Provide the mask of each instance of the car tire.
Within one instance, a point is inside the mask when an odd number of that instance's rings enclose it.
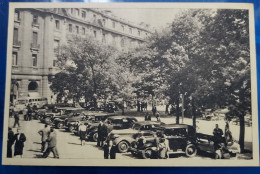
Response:
[[[56,127],[58,129],[62,129],[63,127],[63,122],[62,124],[61,122],[57,124]]]
[[[70,126],[69,126],[68,130],[69,132],[73,132],[74,128],[72,125]]]
[[[122,141],[118,143],[118,150],[120,153],[124,153],[128,151],[129,150],[129,146],[128,142],[124,141]]]
[[[95,142],[97,142],[98,138],[98,133],[97,132],[92,135],[92,140]]]
[[[186,146],[185,152],[186,156],[190,157],[194,157],[197,153],[197,149],[195,145],[194,144],[190,144]]]
[[[152,153],[153,153],[151,148],[148,148],[142,151],[142,158],[144,159],[148,159],[152,157]]]
[[[44,120],[46,124],[52,123],[51,122],[51,121],[50,117],[46,117]]]

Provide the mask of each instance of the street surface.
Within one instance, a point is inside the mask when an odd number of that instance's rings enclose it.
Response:
[[[59,154],[61,159],[103,159],[103,149],[96,146],[96,142],[91,142],[87,141],[85,146],[81,146],[81,143],[79,137],[74,135],[73,133],[67,132],[63,129],[59,129],[61,130],[56,130],[57,134],[57,146]],[[40,150],[41,146],[41,138],[37,131],[44,128],[44,124],[40,123],[40,120],[23,121],[23,118],[20,118],[20,124],[22,132],[26,135],[27,141],[25,142],[24,153],[23,158],[41,158],[42,154]],[[211,135],[216,123],[219,123],[220,128],[224,130],[225,122],[223,121],[212,121],[198,120],[197,124],[198,128],[198,132],[202,132]],[[251,127],[246,127],[246,134],[245,139],[246,149],[252,151],[252,136]],[[235,139],[238,140],[239,134],[239,126],[230,124],[230,128]],[[131,155],[131,153],[125,153],[123,154],[117,153],[116,156],[117,159],[132,159],[136,158]],[[175,123],[175,117],[171,117],[161,118],[161,121],[167,123]],[[237,158],[250,159],[252,155],[251,153],[239,155]],[[207,156],[196,155],[198,156],[192,158],[205,159],[212,159]],[[192,120],[185,117],[184,122],[186,124],[192,124]],[[9,127],[13,127],[14,118],[9,118]],[[177,158],[172,157],[167,160],[172,160],[180,158],[188,158],[182,155]],[[142,117],[135,117],[141,121],[145,119]],[[52,152],[48,158],[53,158]],[[13,131],[16,133],[16,129],[14,127]],[[155,117],[151,119],[155,121]]]

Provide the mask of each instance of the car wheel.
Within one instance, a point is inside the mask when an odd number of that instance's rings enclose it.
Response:
[[[58,123],[56,127],[58,129],[62,129],[63,127],[63,123]]]
[[[129,145],[126,141],[122,141],[118,143],[118,150],[120,153],[124,153],[128,151],[129,149]]]
[[[186,156],[191,157],[195,156],[197,153],[197,149],[195,145],[194,144],[190,144],[186,146],[185,152]]]
[[[98,138],[98,133],[97,132],[93,134],[92,139],[94,142],[97,142]]]
[[[51,121],[52,120],[48,117],[47,116],[44,120],[46,124],[49,124]]]
[[[73,132],[74,128],[73,126],[69,126],[68,130],[70,131],[68,132]]]
[[[151,148],[148,148],[142,151],[142,157],[143,159],[147,159],[152,157],[152,153],[153,153]]]

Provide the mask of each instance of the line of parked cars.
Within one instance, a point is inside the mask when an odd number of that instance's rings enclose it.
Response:
[[[134,156],[146,159],[147,158],[154,158],[158,152],[156,138],[159,139],[154,135],[160,132],[168,142],[168,148],[167,152],[169,155],[174,154],[183,154],[189,157],[194,157],[197,153],[201,151],[209,153],[215,158],[221,158],[224,156],[217,154],[214,148],[213,137],[212,135],[201,134],[197,133],[193,126],[182,124],[166,124],[162,122],[150,121],[139,121],[135,118],[130,116],[118,116],[114,113],[109,113],[85,110],[84,108],[61,107],[50,110],[39,110],[35,117],[41,120],[42,123],[49,124],[58,129],[64,129],[77,135],[78,135],[78,127],[80,122],[87,126],[86,136],[86,140],[93,141],[98,141],[98,126],[101,119],[107,126],[108,133],[107,140],[113,137],[112,141],[116,148],[118,153],[123,153],[130,152]],[[239,153],[239,150],[235,151],[231,146],[227,147],[233,150],[226,149],[233,155]],[[146,141],[140,141],[141,139]]]

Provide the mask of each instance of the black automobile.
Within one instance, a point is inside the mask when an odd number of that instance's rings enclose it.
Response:
[[[137,120],[136,118],[127,116],[115,116],[111,117],[108,117],[105,122],[105,123],[108,127],[109,128],[107,129],[112,131],[114,129],[120,130],[121,129],[128,129],[132,127]],[[91,140],[93,141],[97,141],[98,135],[98,127],[99,123],[95,123],[90,126],[87,132],[87,133],[86,137]]]
[[[182,124],[167,124],[162,127],[161,131],[161,135],[163,135],[163,137],[157,137],[160,138],[165,138],[169,148],[167,152],[169,154],[183,153],[187,155],[185,156],[191,157],[195,156],[197,153],[197,141],[196,132],[193,126]],[[137,155],[142,157],[143,158],[153,158],[154,154],[157,154],[157,146],[155,138],[151,137],[153,136],[149,136],[145,138],[145,142],[142,144],[140,140],[138,138],[133,144],[132,142],[132,147],[130,150],[133,155]]]

